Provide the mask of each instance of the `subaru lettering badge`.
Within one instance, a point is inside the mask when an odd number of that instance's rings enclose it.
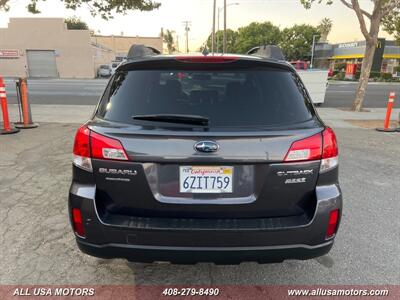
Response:
[[[220,146],[216,143],[211,141],[200,141],[194,145],[195,150],[199,152],[210,153],[218,151],[219,147]]]

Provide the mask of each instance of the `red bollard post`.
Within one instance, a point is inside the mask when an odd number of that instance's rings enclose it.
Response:
[[[10,134],[19,132],[19,129],[13,128],[12,128],[10,124],[9,117],[7,101],[5,86],[4,81],[2,77],[0,77],[0,99],[2,112],[3,118],[3,127],[4,128],[0,129],[0,134]]]
[[[32,117],[30,105],[28,97],[28,91],[26,78],[20,78],[19,80],[20,96],[20,100],[21,108],[22,112],[23,122],[15,122],[15,127],[21,129],[26,129],[35,128],[39,126],[38,124],[32,121]]]
[[[380,131],[389,132],[394,132],[397,130],[394,128],[389,128],[391,115],[393,107],[395,96],[395,92],[391,92],[389,96],[387,107],[386,115],[383,128],[377,128],[376,130]]]

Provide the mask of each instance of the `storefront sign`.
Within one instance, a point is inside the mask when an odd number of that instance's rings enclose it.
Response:
[[[383,60],[383,56],[386,43],[386,39],[382,38],[379,38],[376,45],[376,49],[374,54],[372,67],[371,70],[377,72],[381,72],[381,69]]]
[[[0,58],[19,58],[19,50],[11,49],[0,49]]]
[[[340,44],[339,43],[338,48],[349,48],[358,47],[358,42],[352,42],[350,43],[346,43]]]

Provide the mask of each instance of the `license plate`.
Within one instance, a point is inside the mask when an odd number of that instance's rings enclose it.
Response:
[[[232,181],[233,175],[233,167],[221,166],[217,167],[211,166],[181,166],[180,169],[180,193],[232,193],[233,185]]]

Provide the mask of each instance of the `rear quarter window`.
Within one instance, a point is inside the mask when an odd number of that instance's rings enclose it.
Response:
[[[137,70],[117,72],[109,88],[109,92],[102,99],[97,112],[99,117],[112,121],[128,123],[150,122],[133,120],[134,115],[165,114],[196,115],[206,117],[210,119],[209,127],[215,128],[222,127],[259,127],[287,125],[308,121],[313,117],[311,105],[304,88],[296,75],[288,70],[271,68],[235,70],[211,70],[216,67],[210,66],[210,70],[181,70],[177,69],[169,70]]]

